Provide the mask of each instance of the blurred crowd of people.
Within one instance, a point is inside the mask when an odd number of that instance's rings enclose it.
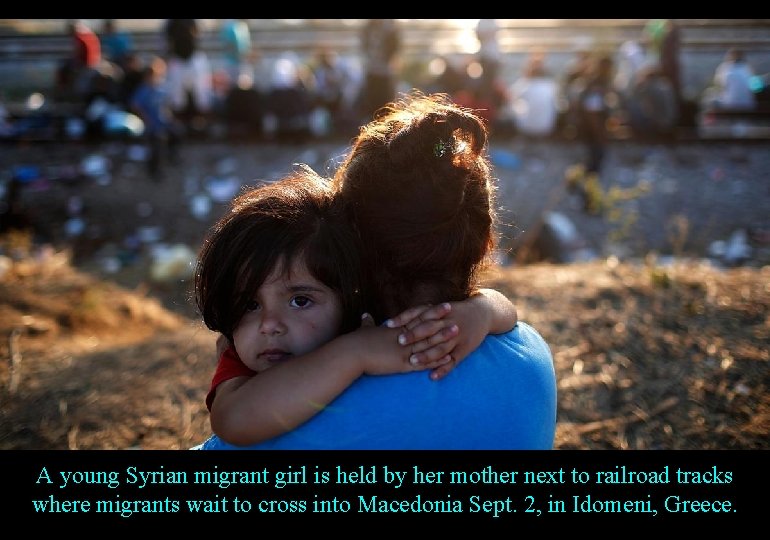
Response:
[[[221,54],[215,64],[201,45],[201,26],[196,19],[167,19],[159,33],[163,38],[156,55],[138,55],[131,35],[107,19],[98,33],[79,20],[68,24],[73,51],[58,67],[54,100],[83,106],[81,131],[90,136],[125,134],[145,138],[150,150],[149,171],[157,176],[165,160],[173,159],[175,146],[185,137],[208,133],[212,126],[222,126],[229,137],[268,137],[297,142],[333,134],[350,134],[405,87],[398,74],[403,47],[402,30],[394,19],[369,19],[360,30],[359,63],[349,61],[327,46],[319,46],[312,56],[304,59],[289,51],[267,62],[254,45],[248,19],[223,19],[218,30]],[[673,19],[651,19],[638,39],[625,42],[616,51],[583,47],[575,51],[573,60],[559,73],[550,69],[548,51],[533,51],[513,80],[504,72],[505,54],[500,44],[500,29],[495,19],[480,19],[475,30],[479,45],[477,54],[435,58],[426,68],[432,76],[423,91],[448,93],[458,104],[479,110],[493,131],[501,135],[519,134],[529,137],[563,136],[584,141],[587,148],[587,170],[599,171],[608,134],[620,126],[637,137],[666,139],[672,137],[680,126],[692,126],[697,112],[707,110],[753,110],[762,89],[742,50],[730,50],[714,75],[713,86],[697,97],[682,95],[681,31]],[[69,128],[78,133],[77,122]]]

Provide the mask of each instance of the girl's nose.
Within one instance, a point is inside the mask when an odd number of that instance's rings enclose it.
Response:
[[[286,332],[286,328],[281,319],[276,313],[264,309],[262,316],[260,327],[261,333],[268,335],[280,335]]]

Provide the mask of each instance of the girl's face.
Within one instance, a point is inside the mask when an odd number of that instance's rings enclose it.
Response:
[[[279,263],[259,288],[233,333],[234,346],[240,358],[250,369],[260,372],[291,358],[311,351],[328,342],[338,335],[342,320],[342,308],[338,294],[309,274],[304,261],[294,260],[287,273],[279,273]]]

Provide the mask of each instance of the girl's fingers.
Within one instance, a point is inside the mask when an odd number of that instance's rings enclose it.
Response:
[[[443,378],[456,367],[457,363],[451,355],[447,355],[448,360],[441,365],[432,370],[429,376],[431,380],[439,380]]]
[[[385,325],[391,328],[405,326],[411,329],[416,326],[425,321],[432,320],[437,320],[446,316],[451,310],[451,306],[448,302],[433,306],[429,305],[422,305],[408,309],[396,316],[386,321]]]
[[[438,369],[442,368],[447,365],[451,364],[453,361],[452,356],[447,354],[427,364],[421,365],[413,365],[413,370],[425,370],[427,369],[432,370],[431,373]]]
[[[459,332],[457,325],[450,321],[441,320],[435,321],[426,321],[417,326],[412,329],[403,329],[399,335],[398,342],[402,345],[415,345],[422,342],[430,340],[429,345],[433,345],[451,338]],[[423,350],[427,347],[424,345],[415,351]]]
[[[392,318],[385,321],[385,325],[391,328],[395,328],[404,326],[415,320],[419,320],[420,316],[431,307],[429,305],[422,305],[410,308],[404,311]]]
[[[443,343],[451,342],[452,346],[456,346],[457,338],[459,334],[459,327],[455,324],[451,324],[450,326],[441,328],[436,332],[423,339],[414,341],[410,344],[411,350],[414,353],[422,352]]]
[[[428,321],[439,321],[446,317],[451,312],[451,306],[448,302],[430,307],[420,314],[414,319],[405,324],[405,327],[409,330],[413,330],[422,324]]]
[[[409,358],[409,363],[414,366],[418,366],[422,368],[430,367],[433,362],[441,361],[445,357],[450,354],[455,347],[455,343],[451,342],[444,342],[423,351],[411,354]]]

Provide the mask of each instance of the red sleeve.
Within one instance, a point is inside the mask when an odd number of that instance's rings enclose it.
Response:
[[[234,378],[243,376],[250,377],[256,375],[256,372],[247,367],[242,361],[232,347],[228,347],[222,354],[220,358],[214,375],[212,381],[210,389],[206,397],[206,406],[210,412],[217,386],[221,383]]]

